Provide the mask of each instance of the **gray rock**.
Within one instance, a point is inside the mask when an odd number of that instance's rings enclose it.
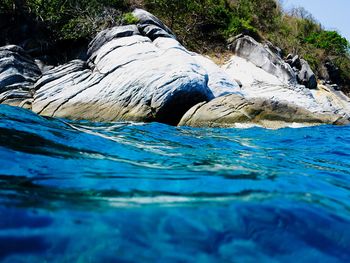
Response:
[[[281,58],[282,58],[282,53],[283,53],[281,49],[278,47],[274,46],[271,42],[267,41],[265,41],[265,43],[264,47],[268,49],[274,53],[276,55]]]
[[[293,59],[293,55],[292,54],[288,54],[286,58],[286,60],[292,60]]]
[[[331,88],[337,91],[340,91],[342,89],[336,84],[331,84],[330,87]]]
[[[156,17],[150,13],[144,10],[140,9],[136,9],[133,11],[133,15],[138,19],[138,23],[137,26],[142,35],[146,36],[152,40],[152,41],[158,38],[159,37],[172,38],[176,39],[176,38],[173,32],[161,21]]]
[[[14,46],[0,48],[0,95],[5,103],[32,101],[32,110],[40,115],[97,121],[156,121],[176,125],[202,126],[229,127],[242,124],[247,125],[258,125],[270,128],[278,128],[300,123],[304,125],[311,125],[323,123],[338,124],[350,123],[350,99],[334,87],[317,85],[310,68],[303,59],[299,68],[297,57],[290,57],[290,63],[298,73],[298,77],[303,84],[318,89],[309,89],[297,83],[297,78],[290,65],[283,61],[279,50],[268,43],[264,45],[245,35],[235,39],[230,46],[235,54],[228,63],[221,68],[205,57],[189,51],[179,43],[173,33],[160,21],[148,12],[138,9],[133,13],[138,19],[137,25],[115,27],[100,32],[90,44],[86,60],[74,60],[54,68],[47,67],[39,61],[35,63],[21,48]]]
[[[298,82],[303,85],[309,89],[316,89],[317,87],[317,82],[316,77],[314,73],[307,62],[307,61],[304,60],[302,59],[300,60],[301,66],[301,68],[297,76]]]
[[[232,50],[235,55],[245,59],[249,61],[258,67],[275,76],[283,82],[287,84],[296,83],[296,76],[291,67],[286,63],[283,60],[278,53],[278,52],[271,50],[270,45],[264,45],[256,41],[252,38],[248,36],[243,36],[233,41],[229,46],[230,50]]]
[[[302,66],[301,65],[301,61],[298,55],[294,56],[291,62],[291,66],[292,68],[296,68],[297,70],[301,70]]]
[[[41,71],[32,58],[28,56],[26,52],[18,46],[10,45],[8,46],[0,47],[0,103],[2,103],[16,106],[29,107],[34,93],[33,88],[35,81],[41,76]]]
[[[330,83],[339,84],[342,82],[341,80],[339,68],[330,61],[328,61],[324,63],[321,68],[321,72],[320,77]]]
[[[349,119],[333,115],[313,113],[297,106],[283,102],[259,99],[252,99],[248,100],[239,95],[233,94],[216,98],[207,103],[204,102],[196,105],[187,112],[178,124],[182,126],[203,127],[247,127],[247,125],[256,125],[273,129],[286,127],[290,126],[294,123],[305,126],[315,125],[324,123],[333,124],[349,124]]]
[[[286,103],[316,114],[325,114],[337,116],[341,118],[346,118],[350,116],[350,99],[340,92],[336,92],[328,89],[319,85],[316,89],[311,90],[302,85],[294,84],[286,84],[284,83],[274,75],[268,73],[247,60],[237,56],[232,56],[229,62],[222,67],[230,77],[234,79],[239,79],[242,84],[241,90],[240,91],[244,98],[250,101],[251,100],[262,99],[268,101]]]
[[[91,41],[89,45],[87,54],[90,58],[90,60],[94,60],[93,54],[100,48],[105,44],[113,40],[114,39],[136,35],[140,35],[140,33],[136,25],[128,25],[130,26],[115,27],[111,29],[108,29],[104,30],[97,34],[97,36]]]
[[[76,60],[48,71],[35,84],[36,91],[32,110],[42,115],[61,117],[73,119],[86,119],[96,121],[115,121],[119,120],[142,121],[156,121],[176,125],[186,111],[199,102],[207,101],[224,94],[240,93],[238,83],[230,79],[228,75],[211,61],[204,57],[186,50],[160,21],[145,11],[135,10],[134,15],[139,18],[138,25],[116,27],[99,33],[91,43],[88,52],[89,57],[87,62]]]

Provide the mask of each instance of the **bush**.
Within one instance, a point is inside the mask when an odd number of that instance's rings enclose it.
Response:
[[[54,42],[66,41],[71,42],[83,40],[85,43],[95,35],[95,33],[105,28],[120,24],[135,24],[138,20],[130,13],[126,13],[131,5],[145,8],[165,22],[174,32],[183,44],[196,51],[205,53],[226,52],[226,38],[242,33],[248,34],[254,37],[268,40],[281,48],[287,53],[298,54],[309,62],[313,70],[317,73],[322,73],[322,64],[326,61],[330,61],[338,67],[344,84],[350,82],[350,70],[349,45],[348,41],[335,31],[326,31],[304,8],[295,8],[287,13],[282,10],[277,0],[0,0],[0,22],[7,22],[7,28],[1,32],[0,39],[1,44],[11,42],[11,38],[20,44],[20,37],[12,37],[22,30],[23,19],[30,19],[27,28],[33,29],[23,37],[28,38],[38,25],[47,29],[48,34],[41,38],[46,41],[49,37]],[[18,31],[12,30],[17,26]]]
[[[11,0],[1,0],[0,3],[0,12],[3,12],[11,10],[13,8],[13,4]]]
[[[138,23],[139,19],[135,17],[132,13],[128,12],[127,14],[126,12],[123,16],[123,24],[130,25],[130,24],[134,24]]]
[[[249,20],[247,20],[234,16],[233,16],[228,26],[228,28],[225,32],[226,35],[229,36],[233,35],[237,35],[241,33],[244,33],[249,35],[253,35],[257,34],[258,30],[250,24],[253,23]]]
[[[213,36],[220,38],[230,21],[230,10],[226,0],[145,0],[145,4],[146,8],[164,21],[168,25],[171,30],[173,30],[184,44],[196,49],[196,45],[198,48],[198,40],[204,38],[209,39]]]
[[[1,0],[0,7],[0,11],[8,14],[12,14],[13,17],[19,19],[19,15],[32,16],[39,22],[43,23],[60,39],[71,39],[88,38],[104,27],[116,24],[120,19],[116,19],[116,15],[120,15],[119,10],[125,7],[125,0],[37,0]]]
[[[309,43],[318,48],[324,49],[329,55],[335,55],[339,56],[347,54],[349,51],[349,42],[335,31],[319,31],[321,32],[316,32],[305,38],[305,42]]]

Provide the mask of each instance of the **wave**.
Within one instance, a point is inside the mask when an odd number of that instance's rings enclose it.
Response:
[[[45,118],[23,109],[0,105],[0,247],[0,259],[6,262],[27,261],[49,260],[54,262],[71,261],[133,261],[135,256],[142,261],[178,262],[197,261],[219,261],[248,262],[252,260],[267,261],[290,261],[294,258],[302,258],[308,261],[346,262],[350,260],[348,248],[350,241],[350,182],[350,127],[323,126],[293,129],[268,130],[256,127],[245,129],[200,129],[169,126],[157,123],[133,123],[129,122],[101,123]]]

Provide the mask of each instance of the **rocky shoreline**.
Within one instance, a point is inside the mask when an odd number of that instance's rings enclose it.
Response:
[[[232,53],[231,59],[224,65],[220,67],[208,58],[189,51],[178,42],[175,35],[158,19],[144,10],[137,9],[132,13],[138,20],[137,24],[110,28],[99,33],[89,45],[86,60],[74,60],[66,64],[55,67],[46,66],[31,57],[21,48],[17,46],[0,47],[0,103],[27,108],[44,116],[107,122],[121,120],[126,121],[159,122],[174,125],[182,125],[198,127],[234,127],[241,124],[250,124],[270,128],[280,128],[297,124],[306,125],[331,124],[343,125],[350,123],[350,99],[334,86],[318,84],[315,75],[305,60],[291,54],[284,60],[279,49],[268,43],[261,44],[248,36],[241,35],[233,38],[228,46]]]

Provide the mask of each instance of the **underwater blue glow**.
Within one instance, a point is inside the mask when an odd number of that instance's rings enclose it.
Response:
[[[259,128],[245,129],[198,129],[173,127],[155,123],[149,124],[115,123],[107,124],[50,119],[44,118],[22,109],[0,105],[0,262],[221,262],[350,262],[350,127],[325,126],[297,129],[268,130]]]

